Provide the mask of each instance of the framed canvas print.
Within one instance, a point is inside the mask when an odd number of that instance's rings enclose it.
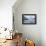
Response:
[[[22,14],[22,24],[36,24],[36,14]]]

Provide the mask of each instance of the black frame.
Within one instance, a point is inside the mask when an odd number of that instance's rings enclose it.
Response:
[[[22,24],[36,24],[36,19],[37,17],[36,17],[36,14],[22,14]],[[26,16],[27,16],[31,18],[32,17],[32,19],[34,19],[34,23],[33,20],[30,19],[30,21],[28,22],[29,18],[26,19]],[[27,22],[24,23],[25,19]],[[33,18],[33,15],[35,18]],[[24,16],[25,16],[25,17]],[[31,22],[32,21],[32,22]]]

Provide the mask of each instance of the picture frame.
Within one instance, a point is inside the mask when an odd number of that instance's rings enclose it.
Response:
[[[37,14],[22,14],[22,24],[36,24],[36,17],[37,19],[36,15]]]

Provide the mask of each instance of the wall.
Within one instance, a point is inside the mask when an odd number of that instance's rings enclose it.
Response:
[[[12,28],[12,7],[16,1],[17,0],[0,0],[0,27],[6,27],[10,29]]]
[[[20,3],[20,5],[17,5],[17,2],[16,5],[14,5],[14,7],[13,7],[14,19],[15,19],[14,25],[15,24],[15,27],[18,30],[18,32],[22,32],[23,33],[23,36],[24,38],[27,38],[32,40],[34,40],[36,45],[36,46],[41,46],[41,29],[40,28],[41,28],[41,21],[40,21],[41,20],[41,13],[40,12],[42,12],[40,11],[41,10],[41,1],[40,0],[24,0]],[[37,14],[37,24],[36,25],[24,25],[22,24],[22,14],[26,13],[25,14]],[[19,1],[18,1],[19,2]],[[17,5],[17,6],[16,5]]]
[[[41,37],[42,39],[41,38],[42,42],[42,46],[46,46],[46,0],[42,0],[41,3]]]

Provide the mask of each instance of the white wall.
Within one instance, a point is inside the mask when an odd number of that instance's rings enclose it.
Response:
[[[40,22],[41,18],[41,12],[40,14],[41,10],[40,12],[41,8],[41,4],[40,0],[23,0],[23,2],[21,2],[20,5],[17,5],[17,8],[15,4],[13,9],[14,15],[15,23],[15,27],[18,31],[23,33],[25,38],[28,37],[26,38],[31,39],[35,41],[36,46],[41,46],[41,28],[40,30],[41,26],[41,20]],[[35,25],[23,25],[22,22],[22,14],[37,14],[37,24]],[[19,1],[18,0],[18,2],[19,2]],[[17,3],[16,2],[16,4],[17,4]]]
[[[16,1],[17,0],[0,0],[0,27],[6,27],[10,29],[12,28],[12,7]]]
[[[41,37],[42,39],[41,38],[42,42],[42,46],[46,46],[46,0],[42,0],[41,3]]]

